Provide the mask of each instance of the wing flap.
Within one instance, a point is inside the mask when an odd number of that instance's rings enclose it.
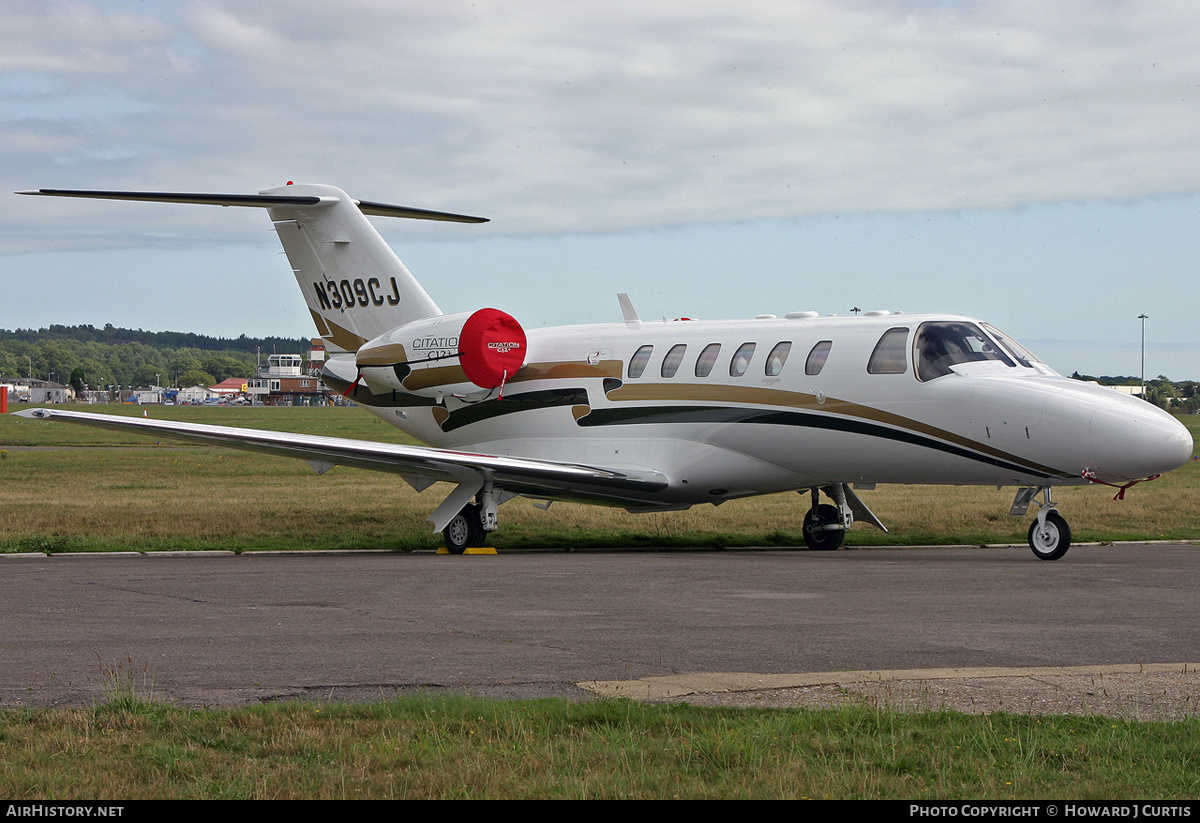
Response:
[[[625,504],[654,505],[655,495],[669,486],[666,476],[652,470],[629,470],[497,455],[331,437],[41,408],[18,411],[15,416],[78,424],[302,459],[317,466],[342,465],[432,480],[460,483],[473,473],[491,478],[496,485],[516,494],[530,494],[543,499],[576,499]]]

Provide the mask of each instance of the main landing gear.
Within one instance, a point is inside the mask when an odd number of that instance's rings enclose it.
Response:
[[[886,528],[845,483],[837,483],[820,488],[810,488],[811,506],[804,518],[802,532],[807,549],[815,551],[835,551],[843,545],[846,532],[856,519],[869,523],[886,532]],[[833,501],[833,505],[819,503],[819,496],[822,491]]]
[[[451,554],[462,554],[469,548],[478,548],[484,546],[487,533],[483,528],[482,513],[481,507],[474,503],[469,503],[454,516],[442,532],[445,545]]]
[[[1031,503],[1038,507],[1037,516],[1030,526],[1028,533],[1028,543],[1035,556],[1042,560],[1057,560],[1064,556],[1070,547],[1072,538],[1070,527],[1066,521],[1058,512],[1052,499],[1050,487],[1023,487],[1017,492],[1009,515],[1019,516],[1024,514]],[[1035,497],[1040,491],[1044,499],[1039,502]]]
[[[835,551],[843,545],[847,528],[837,506],[814,503],[813,507],[805,514],[803,525],[803,538],[808,549],[815,551]],[[814,498],[818,497],[815,488],[812,492]]]
[[[487,543],[491,532],[496,530],[498,523],[497,506],[516,495],[494,487],[490,475],[486,475],[477,482],[465,482],[460,484],[428,519],[436,524],[445,524],[441,530],[446,548],[452,554],[463,554],[467,549],[484,547]]]

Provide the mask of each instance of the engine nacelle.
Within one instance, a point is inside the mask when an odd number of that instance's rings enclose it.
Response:
[[[486,308],[480,310],[421,319],[398,327],[361,346],[356,355],[356,364],[364,380],[376,392],[395,389],[424,396],[473,393],[502,386],[524,365],[527,345],[525,332],[515,318],[498,309]]]

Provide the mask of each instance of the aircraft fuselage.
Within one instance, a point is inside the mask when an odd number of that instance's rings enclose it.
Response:
[[[1191,436],[1174,418],[1143,400],[1057,374],[1006,337],[975,319],[944,315],[889,314],[854,317],[803,316],[734,321],[684,320],[530,329],[524,366],[505,384],[503,398],[467,384],[454,364],[409,375],[404,385],[422,394],[358,386],[352,395],[382,419],[433,446],[613,467],[653,468],[668,477],[670,486],[652,497],[659,503],[690,504],[839,483],[885,483],[1020,486],[1087,485],[1086,475],[1121,485],[1175,468],[1191,456]],[[920,368],[929,328],[977,329],[991,351],[948,367]],[[356,373],[352,358],[326,367],[330,384],[345,390]],[[875,354],[889,333],[892,353]]]

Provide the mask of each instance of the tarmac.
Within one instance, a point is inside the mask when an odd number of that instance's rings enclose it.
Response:
[[[632,681],[583,682],[577,685],[604,697],[622,697],[649,702],[684,702],[699,706],[826,709],[862,705],[887,708],[906,712],[953,711],[971,714],[1005,713],[1031,715],[1096,715],[1137,721],[1175,721],[1200,716],[1200,663],[1014,668],[999,667],[780,674],[733,673],[646,678]]]
[[[0,707],[87,705],[102,699],[107,676],[145,678],[157,698],[187,706],[233,706],[288,699],[366,701],[419,692],[457,692],[501,699],[552,697],[580,700],[614,697],[709,706],[776,707],[884,706],[904,711],[1089,715],[1172,722],[1200,715],[1200,664],[1191,656],[1200,645],[1200,554],[1192,544],[1076,546],[1065,559],[1048,564],[1030,557],[1027,549],[949,547],[814,553],[773,550],[516,553],[487,557],[444,557],[386,552],[234,555],[227,553],[1,555]]]

